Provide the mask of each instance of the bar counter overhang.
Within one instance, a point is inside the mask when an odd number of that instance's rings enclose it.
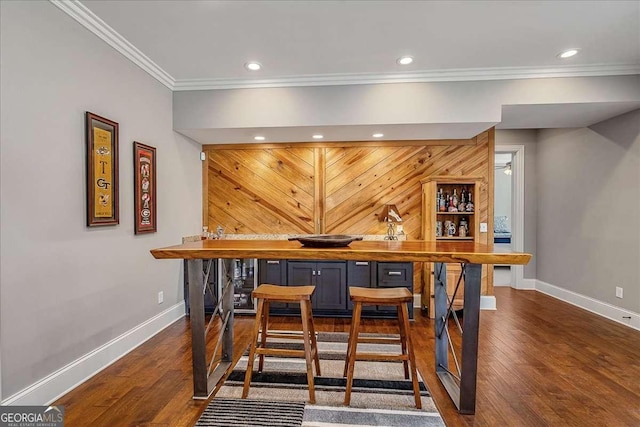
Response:
[[[482,264],[499,264],[522,265],[527,264],[531,258],[531,253],[495,253],[493,247],[469,242],[393,241],[355,241],[346,247],[314,248],[302,247],[298,241],[269,240],[205,240],[151,250],[151,254],[158,259],[188,259],[189,278],[202,275],[202,260],[216,258],[229,259],[238,258],[380,261],[435,262],[435,347],[436,373],[459,410],[462,414],[474,414],[475,408],[478,339]],[[221,306],[229,308],[223,316],[226,325],[221,339],[222,347],[222,361],[212,370],[207,368],[205,340],[205,321],[202,285],[190,279],[189,290],[193,362],[194,398],[207,398],[231,364],[233,337],[233,292],[225,292]],[[447,321],[454,312],[446,294],[446,263],[459,263],[463,265],[464,287],[464,315],[462,321],[462,364],[458,378],[449,368]]]

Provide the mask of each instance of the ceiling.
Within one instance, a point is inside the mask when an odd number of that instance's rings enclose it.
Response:
[[[488,78],[512,78],[529,72],[544,76],[545,72],[581,75],[588,71],[595,75],[634,74],[640,69],[640,1],[252,1],[136,1],[86,0],[75,4],[98,21],[102,21],[136,50],[172,90],[343,84],[404,81],[480,80]],[[552,110],[536,106],[505,106],[502,127],[511,128],[584,125],[586,111],[595,119],[608,118],[639,106],[617,105],[564,105]],[[563,61],[556,56],[559,52],[572,47],[581,48],[578,55]],[[402,55],[411,55],[416,59],[411,65],[399,66],[395,60]],[[243,67],[249,61],[259,61],[264,67],[253,73]],[[295,140],[295,131],[283,128],[282,140]],[[411,139],[411,132],[405,132],[402,138]],[[241,134],[228,135],[240,140]]]

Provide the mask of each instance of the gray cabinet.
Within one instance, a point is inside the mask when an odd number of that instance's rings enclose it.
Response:
[[[268,284],[298,286],[312,285],[317,286],[312,301],[314,316],[332,316],[343,317],[351,315],[353,306],[349,298],[348,286],[378,288],[403,286],[413,291],[413,264],[396,262],[354,261],[326,261],[314,260],[310,261],[292,260],[258,260],[258,284]],[[363,306],[363,315],[367,317],[388,317],[395,316],[395,308],[383,306]],[[299,304],[272,303],[270,312],[279,315],[299,315],[300,311]],[[410,317],[413,318],[413,309],[412,304],[408,304]]]
[[[347,287],[363,287],[368,288],[375,287],[376,280],[376,262],[366,261],[347,261]],[[362,306],[362,313],[366,314],[373,313],[377,311],[375,306],[366,306]],[[347,292],[347,307],[349,310],[353,310],[353,304],[349,298]]]
[[[376,287],[380,288],[403,287],[407,287],[411,292],[413,288],[413,263],[409,262],[377,262],[377,280]],[[397,308],[390,306],[378,306],[377,308],[378,312],[385,313],[395,313]],[[408,306],[410,318],[413,318],[413,304],[408,302],[407,306]]]
[[[346,263],[342,261],[319,261],[315,262],[299,261],[287,261],[287,284],[291,286],[299,286],[312,285],[317,286],[312,301],[312,306],[314,310],[319,311],[346,310],[346,296],[347,272]]]
[[[263,284],[283,285],[287,285],[287,267],[286,269],[287,260],[260,259],[259,262],[258,272],[259,276],[259,280],[258,285]],[[287,308],[287,303],[270,303],[270,309],[282,309]]]

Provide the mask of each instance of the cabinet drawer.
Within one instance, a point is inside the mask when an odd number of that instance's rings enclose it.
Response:
[[[372,283],[372,279],[374,276],[375,270],[373,270],[375,263],[370,261],[348,261],[347,266],[347,286],[364,287],[371,287]]]
[[[403,286],[412,288],[413,280],[413,267],[412,263],[378,262],[377,265],[377,287],[394,287]]]

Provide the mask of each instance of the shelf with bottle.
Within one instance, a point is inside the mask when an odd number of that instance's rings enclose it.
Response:
[[[435,208],[437,213],[462,213],[462,212],[470,214],[475,211],[475,206],[473,200],[473,192],[468,189],[466,185],[454,184],[440,184],[436,195]]]

